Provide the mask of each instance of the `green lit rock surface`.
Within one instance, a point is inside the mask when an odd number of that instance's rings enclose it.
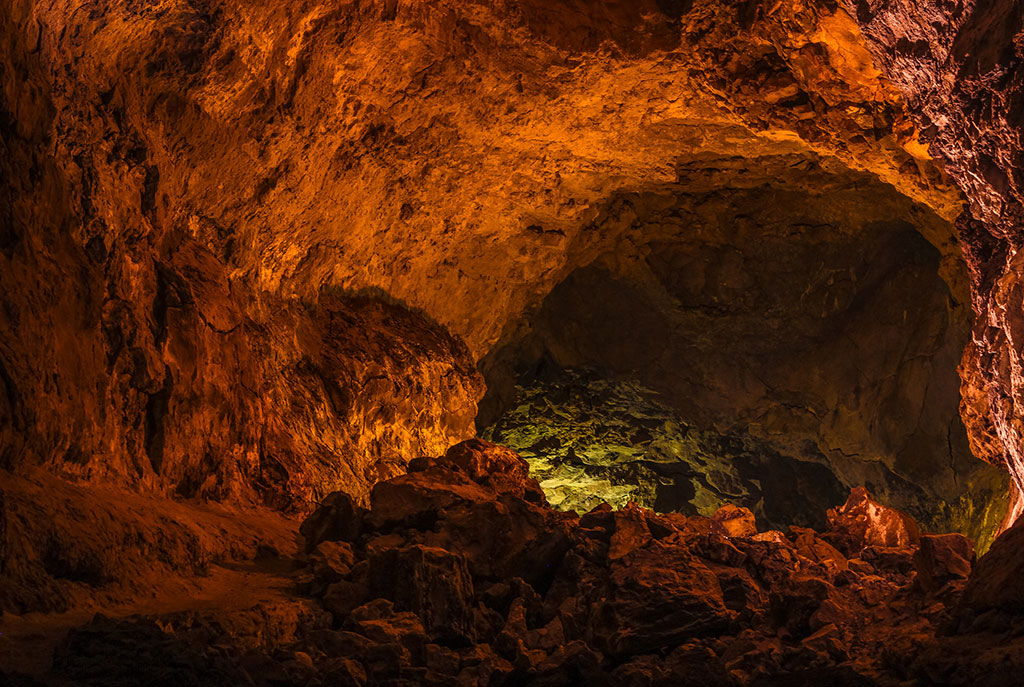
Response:
[[[843,501],[848,490],[823,464],[782,455],[748,436],[724,436],[691,427],[660,402],[656,394],[634,382],[605,380],[589,370],[564,372],[554,379],[519,387],[517,403],[484,433],[487,439],[512,447],[528,460],[550,502],[559,508],[584,512],[605,501],[618,509],[631,500],[657,511],[709,515],[726,502],[752,509],[763,527],[781,527],[791,524],[823,527],[825,510]]]
[[[511,447],[526,458],[550,501],[556,508],[586,512],[604,501],[619,509],[631,500],[660,512],[709,515],[726,502],[748,507],[756,514],[760,529],[783,528],[789,525],[824,527],[826,509],[843,503],[850,488],[833,473],[826,458],[808,441],[800,455],[785,455],[767,443],[747,434],[722,434],[687,423],[654,392],[633,381],[607,379],[592,369],[572,369],[544,374],[516,388],[516,402],[482,434],[486,439]],[[887,489],[928,531],[961,531],[976,539],[981,550],[987,549],[1006,505],[1004,494],[976,484],[956,503],[932,502],[930,509],[913,505],[928,503],[920,489],[889,474]]]

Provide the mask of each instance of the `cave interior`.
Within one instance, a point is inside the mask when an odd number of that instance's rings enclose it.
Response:
[[[1016,685],[1024,658],[1024,241],[1024,1],[960,3],[829,0],[527,0],[473,1],[10,0],[0,12],[0,685],[35,687],[210,686],[714,686],[999,687]]]

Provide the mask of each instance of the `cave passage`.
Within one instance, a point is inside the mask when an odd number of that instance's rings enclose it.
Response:
[[[571,270],[482,363],[489,389],[477,421],[485,436],[525,455],[553,504],[583,513],[604,500],[618,508],[631,500],[656,510],[708,515],[727,501],[749,507],[767,527],[823,526],[826,508],[841,504],[850,488],[863,484],[883,501],[907,511],[933,531],[963,531],[987,548],[1006,504],[1006,476],[972,456],[960,417],[958,363],[971,327],[963,269],[926,239],[952,235],[950,226],[883,184],[852,174],[844,176],[814,171],[756,184],[726,184],[692,193],[683,187],[622,195],[611,200],[593,229],[616,237],[588,263]]]

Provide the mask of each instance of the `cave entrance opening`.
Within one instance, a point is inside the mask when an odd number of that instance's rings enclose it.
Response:
[[[709,185],[706,189],[675,187],[620,194],[602,208],[589,231],[596,238],[580,249],[559,283],[527,311],[480,364],[489,385],[477,423],[482,435],[521,452],[555,506],[584,512],[603,501],[618,507],[631,500],[656,510],[708,515],[726,501],[752,508],[763,527],[823,526],[826,508],[842,504],[850,488],[863,484],[881,501],[908,511],[931,531],[962,531],[987,546],[1005,509],[1006,476],[972,456],[959,414],[959,360],[971,328],[965,276],[950,225],[878,180],[810,172],[806,175]]]

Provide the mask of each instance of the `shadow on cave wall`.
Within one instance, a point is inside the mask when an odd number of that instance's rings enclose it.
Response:
[[[773,525],[818,524],[825,507],[840,504],[847,489],[864,484],[885,501],[910,512],[929,529],[963,531],[987,546],[1006,506],[1006,476],[972,456],[960,418],[958,362],[969,333],[969,314],[962,278],[923,235],[939,232],[941,221],[880,183],[833,183],[820,191],[760,186],[679,195],[672,203],[638,194],[628,198],[636,217],[615,246],[566,276],[480,364],[489,384],[477,425],[487,435],[526,454],[555,502],[581,511],[600,501],[637,500],[656,509],[705,512],[728,500],[750,506]]]

